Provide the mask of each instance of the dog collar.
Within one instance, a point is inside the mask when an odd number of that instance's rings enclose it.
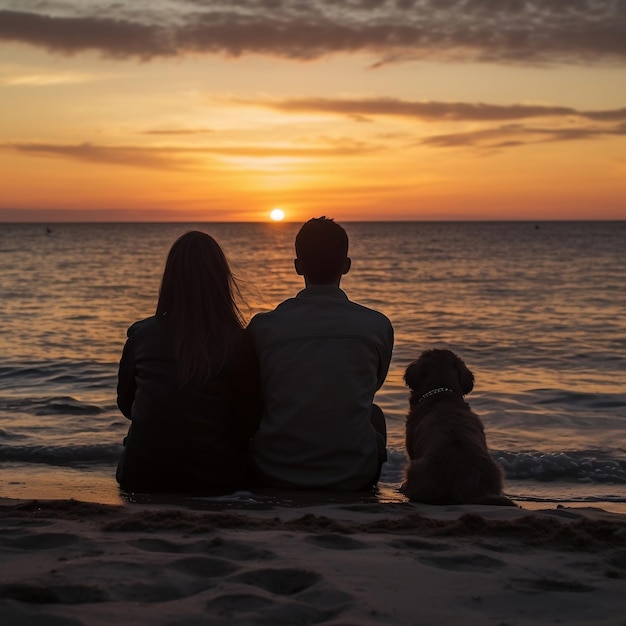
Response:
[[[447,392],[450,393],[454,393],[454,390],[450,388],[446,387],[441,387],[439,388],[433,389],[429,391],[423,395],[419,398],[418,403],[419,403],[431,396],[441,393]]]

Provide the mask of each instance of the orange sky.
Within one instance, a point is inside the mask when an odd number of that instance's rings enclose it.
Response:
[[[97,0],[0,0],[0,221],[266,221],[273,207],[282,207],[288,220],[299,221],[323,214],[342,220],[497,219],[626,219],[626,12],[623,2],[541,0],[525,2],[478,0],[311,0],[253,0],[226,2],[199,0],[161,0],[114,3],[107,9]]]

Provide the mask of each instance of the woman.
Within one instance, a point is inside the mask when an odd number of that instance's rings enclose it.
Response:
[[[131,422],[116,477],[121,487],[128,491],[149,491],[188,492],[207,494],[226,493],[245,486],[248,478],[248,443],[258,424],[260,413],[260,388],[255,353],[234,297],[238,289],[224,254],[215,240],[204,232],[192,231],[180,237],[171,248],[165,267],[155,316],[137,322],[130,327],[119,367],[117,401],[120,410]]]

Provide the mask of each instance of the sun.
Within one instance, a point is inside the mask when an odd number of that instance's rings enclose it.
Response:
[[[281,221],[284,219],[285,215],[284,211],[282,209],[278,208],[274,208],[270,213],[270,218],[274,221]]]

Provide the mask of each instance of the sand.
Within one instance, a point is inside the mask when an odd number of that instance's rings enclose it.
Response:
[[[188,626],[206,624],[306,625],[310,624],[357,625],[379,624],[434,625],[609,624],[626,625],[626,516],[597,509],[559,508],[530,511],[517,508],[478,506],[429,506],[407,503],[336,502],[329,504],[311,502],[295,506],[200,503],[204,510],[188,503],[129,503],[119,506],[64,500],[0,500],[0,624],[63,626],[113,624],[117,626],[139,624]]]

